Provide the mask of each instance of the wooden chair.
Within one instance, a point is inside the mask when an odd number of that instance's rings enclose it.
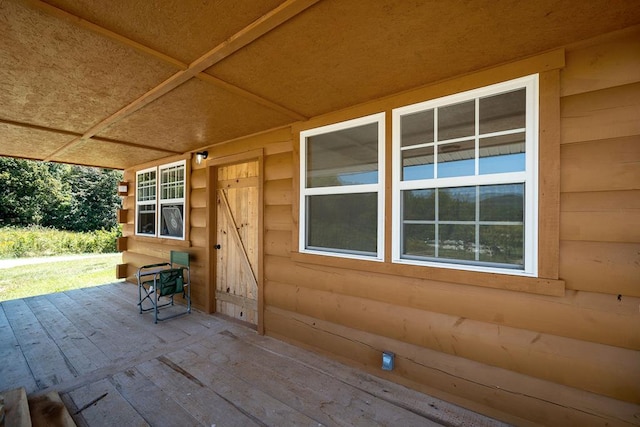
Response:
[[[141,266],[137,271],[136,276],[138,284],[139,296],[138,306],[141,313],[152,311],[154,312],[154,324],[161,320],[165,320],[191,312],[190,260],[188,252],[171,251],[170,258],[170,262],[160,263]],[[174,296],[181,293],[186,302],[186,311],[176,313],[163,317],[159,317],[159,309],[174,305]],[[166,298],[166,302],[162,302],[159,298]],[[147,299],[149,303],[145,306]]]

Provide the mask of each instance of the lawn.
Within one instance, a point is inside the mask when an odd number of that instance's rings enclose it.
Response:
[[[0,269],[0,301],[15,299],[38,295],[42,295],[74,289],[99,285],[118,281],[115,276],[115,265],[122,262],[122,254],[109,254],[104,256],[73,260],[20,266]]]

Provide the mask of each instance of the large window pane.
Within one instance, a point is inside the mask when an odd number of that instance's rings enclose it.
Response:
[[[479,128],[481,134],[516,129],[524,128],[526,123],[526,89],[519,90],[479,99]]]
[[[438,141],[466,137],[475,135],[475,100],[438,108]]]
[[[410,191],[403,191],[403,220],[435,220],[435,190],[412,190]]]
[[[137,234],[144,234],[155,235],[156,219],[156,209],[155,204],[151,205],[141,205],[138,207],[137,230]]]
[[[524,222],[524,184],[508,184],[502,185],[484,186],[480,187],[480,221],[505,222]]]
[[[444,258],[462,260],[475,260],[475,225],[449,224],[441,224],[438,229],[438,258]]]
[[[471,176],[475,175],[475,141],[471,140],[462,142],[450,144],[443,144],[438,147],[438,157],[437,174],[438,178],[465,176]]]
[[[480,227],[480,261],[508,264],[520,267],[524,265],[524,225],[484,225]]]
[[[402,161],[403,165],[402,172],[402,180],[407,181],[411,180],[432,179],[434,176],[434,147],[426,147],[402,151]]]
[[[438,206],[439,212],[438,219],[441,221],[475,221],[476,191],[476,187],[464,187],[460,188],[446,188],[438,190]]]
[[[163,204],[161,207],[160,216],[160,235],[178,238],[183,238],[183,228],[184,205],[180,203],[178,204]]]
[[[308,137],[306,151],[306,179],[307,187],[325,187],[364,184],[373,184],[378,182],[378,123],[372,123],[364,125]]]
[[[349,252],[376,254],[377,250],[378,198],[377,193],[358,193],[350,194],[307,196],[307,248],[314,249],[334,249]]]
[[[401,120],[401,145],[402,147],[428,143],[432,143],[434,140],[434,114],[433,110],[428,110],[417,113],[403,116]]]
[[[435,224],[404,224],[402,240],[403,244],[403,255],[421,257],[434,257],[436,253],[435,228]]]
[[[525,133],[516,133],[507,135],[485,138],[481,138],[479,142],[479,174],[488,174],[514,172],[525,171]]]

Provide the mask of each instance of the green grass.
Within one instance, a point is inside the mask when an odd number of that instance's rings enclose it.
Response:
[[[115,265],[121,262],[121,254],[110,254],[102,257],[81,259],[71,261],[55,262],[19,266],[0,270],[0,301],[22,298],[59,292],[109,283],[119,281],[115,277]]]

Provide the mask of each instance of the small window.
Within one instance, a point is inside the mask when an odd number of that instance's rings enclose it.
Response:
[[[324,254],[354,258],[383,259],[383,228],[384,128],[384,114],[375,115],[301,132],[301,148],[300,247],[301,252]]]
[[[184,217],[186,184],[185,161],[170,164],[137,172],[136,177],[136,235],[178,239],[184,239],[185,231]]]
[[[537,75],[512,81],[456,95],[396,109],[393,113],[394,156],[393,169],[394,184],[393,203],[393,262],[496,272],[514,272],[536,275],[537,238]]]

